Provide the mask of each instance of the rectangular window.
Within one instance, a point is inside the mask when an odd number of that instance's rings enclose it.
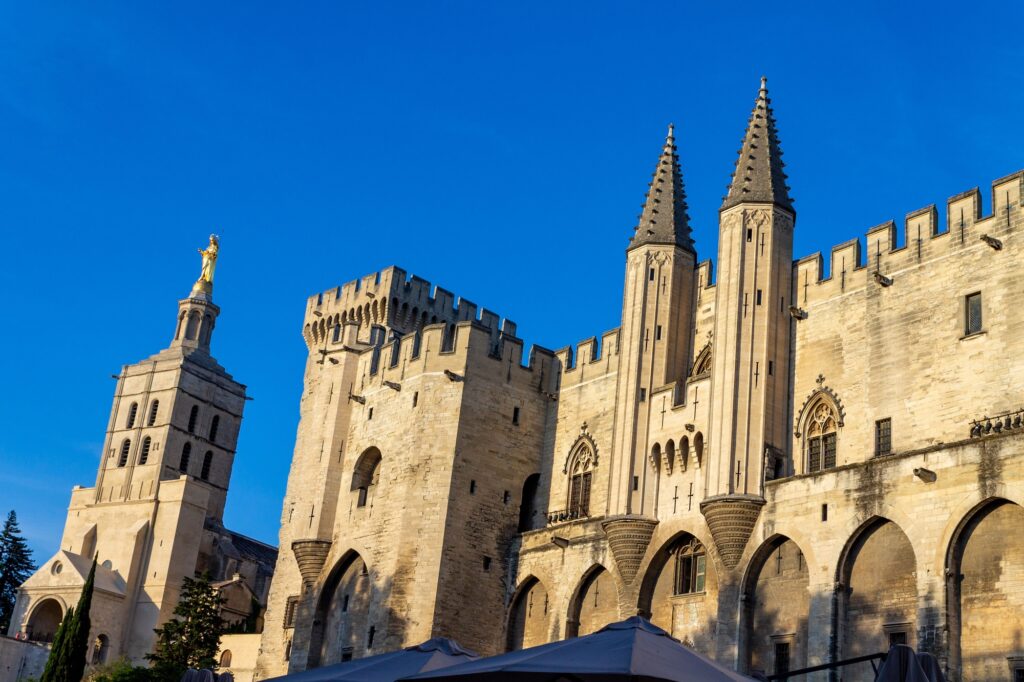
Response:
[[[875,422],[875,456],[889,455],[891,451],[891,418],[886,418]]]
[[[706,555],[697,555],[695,563],[694,592],[703,592],[705,588],[706,566]]]
[[[897,644],[903,645],[907,645],[907,636],[906,632],[900,631],[895,631],[888,634],[889,644],[890,647]]]
[[[645,402],[647,393],[645,388],[641,388],[640,391],[640,402]]]
[[[491,562],[491,558],[487,556],[483,556],[483,569],[484,571],[488,571],[490,570]]]
[[[639,485],[639,477],[637,476],[633,476],[633,483],[632,487],[633,491],[638,491]]]
[[[368,633],[367,642],[367,649],[372,649],[375,633],[375,626],[370,626]]]
[[[350,595],[346,594],[344,596],[343,594],[342,612],[347,612],[349,607]]]
[[[762,290],[757,288],[756,293],[756,305],[760,306],[762,303]]]
[[[655,271],[652,267],[649,272],[649,281],[654,281],[655,279]]]
[[[746,231],[746,240],[748,243],[752,242],[752,229],[748,228]]]
[[[418,401],[418,392],[414,392],[412,400],[412,406],[413,408],[417,407]]]
[[[368,410],[368,414],[367,418],[368,420],[372,420],[373,416],[373,409],[371,406]]]
[[[476,488],[476,482],[475,480],[471,480],[470,485],[470,494],[475,494]]]
[[[820,471],[821,467],[821,438],[811,438],[808,443],[808,468],[810,472]]]
[[[966,315],[965,334],[968,335],[974,334],[982,331],[982,306],[981,293],[974,293],[966,297],[965,302],[965,311]]]
[[[348,648],[342,651],[341,662],[346,662],[351,661],[353,657],[353,653],[352,649]]]
[[[789,642],[776,642],[774,646],[774,675],[787,674],[790,668],[790,646]]]
[[[822,437],[824,454],[823,457],[823,468],[827,469],[836,467],[836,436],[835,432],[830,434],[826,434]]]
[[[656,329],[656,340],[661,340],[662,336],[662,326],[657,324]]]
[[[768,364],[768,375],[771,376],[773,375],[774,365],[773,361],[769,359]]]
[[[520,407],[513,407],[513,414],[512,421],[514,425],[518,425],[520,416]]]
[[[821,522],[827,522],[828,518],[828,507],[827,503],[821,505]]]
[[[1024,668],[1018,668],[1013,670],[1014,678],[1013,676],[1014,682],[1024,682]]]
[[[298,596],[291,596],[287,598],[286,602],[283,627],[287,629],[290,628],[294,628],[295,616],[298,604],[299,598]]]

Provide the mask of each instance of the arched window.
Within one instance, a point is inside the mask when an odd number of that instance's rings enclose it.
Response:
[[[357,506],[362,507],[366,506],[371,490],[378,482],[380,464],[382,457],[380,451],[376,448],[371,447],[362,454],[357,461],[353,473],[351,491],[358,491]]]
[[[190,442],[186,442],[183,446],[179,467],[179,471],[187,474],[189,466],[191,450],[192,447]]]
[[[193,405],[190,412],[187,429],[189,433],[194,433],[198,417],[199,409],[199,405]]]
[[[109,640],[108,636],[104,634],[99,634],[93,643],[92,662],[94,665],[103,664],[106,660],[109,647]]]
[[[209,439],[212,443],[216,441],[217,432],[219,427],[219,415],[215,415],[212,419],[209,432]]]
[[[139,458],[139,464],[143,465],[147,463],[148,457],[150,451],[151,445],[151,438],[147,435],[142,442],[141,450]]]
[[[232,661],[232,654],[230,650],[224,650],[221,655],[220,659],[219,668],[230,668]]]
[[[836,461],[837,418],[832,406],[826,400],[822,400],[809,411],[805,429],[806,437],[807,472],[814,472],[835,467]]]
[[[196,339],[200,321],[200,315],[198,311],[192,311],[188,316],[185,335],[186,340],[194,340]]]
[[[699,431],[695,436],[693,445],[695,458],[698,468],[702,466],[702,461],[704,449],[704,437]]]
[[[701,593],[705,591],[706,571],[706,552],[700,542],[694,538],[690,538],[689,540],[681,543],[674,549],[675,561],[675,576],[673,593],[677,595],[686,594]]]
[[[137,414],[138,410],[138,403],[134,402],[130,406],[125,428],[129,429],[133,428]]]
[[[341,323],[335,325],[333,329],[333,333],[332,342],[336,343],[340,341],[342,328]]]
[[[154,426],[157,418],[159,406],[159,400],[154,400],[151,405],[148,418],[147,425],[150,426]]]
[[[122,443],[119,457],[118,462],[118,467],[123,467],[127,465],[128,458],[130,449],[131,443],[130,439],[124,439]]]
[[[207,451],[204,456],[201,472],[201,478],[208,481],[211,471],[213,455],[212,451]]]
[[[589,516],[589,509],[592,481],[593,453],[587,443],[582,443],[572,461],[569,473],[569,481],[568,510],[570,518],[581,518]]]

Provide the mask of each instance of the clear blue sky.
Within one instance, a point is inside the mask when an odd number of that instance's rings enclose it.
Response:
[[[37,1],[0,4],[0,210],[3,310],[0,344],[0,509],[16,508],[39,561],[56,549],[72,484],[93,484],[117,370],[167,346],[177,305],[198,273],[197,249],[212,230],[223,236],[215,297],[222,308],[213,353],[256,396],[246,410],[226,518],[231,527],[274,544],[294,437],[305,352],[299,328],[307,296],[393,263],[515,320],[526,342],[557,348],[617,326],[625,248],[669,122],[675,122],[699,256],[715,257],[718,210],[761,74],[768,76],[797,209],[796,258],[860,235],[871,226],[937,201],[981,184],[988,209],[988,182],[1023,167],[1023,3],[776,3],[434,2],[56,3]]]

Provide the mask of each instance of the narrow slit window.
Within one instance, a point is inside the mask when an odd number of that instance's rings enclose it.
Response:
[[[656,328],[656,332],[655,336],[656,340],[661,340],[662,336],[662,326],[657,324]]]
[[[129,429],[133,428],[137,414],[138,410],[138,403],[133,402],[130,406],[125,428]]]
[[[183,447],[179,465],[179,471],[187,475],[190,461],[191,443],[186,442]]]
[[[211,422],[209,433],[209,439],[211,442],[215,442],[219,428],[219,415],[215,415]]]
[[[759,306],[762,304],[762,290],[757,288],[756,293],[756,305]]]
[[[886,418],[875,422],[875,456],[881,456],[891,454],[891,418]]]
[[[654,281],[655,279],[655,271],[652,267],[649,271],[649,281]]]
[[[147,463],[149,454],[151,447],[151,439],[148,435],[143,439],[139,459],[139,464],[144,465]]]
[[[207,451],[204,456],[201,472],[201,478],[204,480],[208,480],[210,476],[212,465],[213,455],[212,451]]]
[[[965,302],[965,311],[966,315],[965,326],[965,331],[966,335],[978,333],[982,331],[982,304],[981,293],[974,293],[966,297]]]
[[[127,465],[128,457],[130,449],[131,443],[130,439],[124,439],[122,443],[119,457],[118,462],[118,467],[123,467]]]
[[[513,412],[512,421],[514,425],[518,425],[520,422],[520,407],[514,407]]]
[[[157,417],[159,408],[159,400],[154,400],[151,405],[148,419],[147,424],[149,426],[154,426],[156,422]]]
[[[194,405],[191,409],[187,429],[189,433],[195,433],[195,429],[198,418],[199,409],[198,405]]]

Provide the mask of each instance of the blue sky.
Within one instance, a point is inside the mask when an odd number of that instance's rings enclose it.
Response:
[[[4,312],[0,338],[0,509],[16,508],[39,561],[56,549],[72,484],[93,484],[114,387],[110,375],[168,345],[177,304],[199,272],[196,250],[213,230],[223,236],[215,297],[222,309],[213,354],[256,398],[247,405],[225,521],[235,529],[273,543],[295,434],[305,349],[299,332],[306,297],[393,263],[515,320],[525,341],[557,349],[618,325],[625,248],[669,122],[674,121],[699,256],[715,257],[718,210],[761,75],[767,74],[797,209],[796,258],[864,234],[867,228],[934,202],[942,208],[947,197],[980,184],[988,210],[990,181],[1024,167],[1021,133],[1024,3],[781,3],[431,2],[59,3],[0,3],[0,218]]]

